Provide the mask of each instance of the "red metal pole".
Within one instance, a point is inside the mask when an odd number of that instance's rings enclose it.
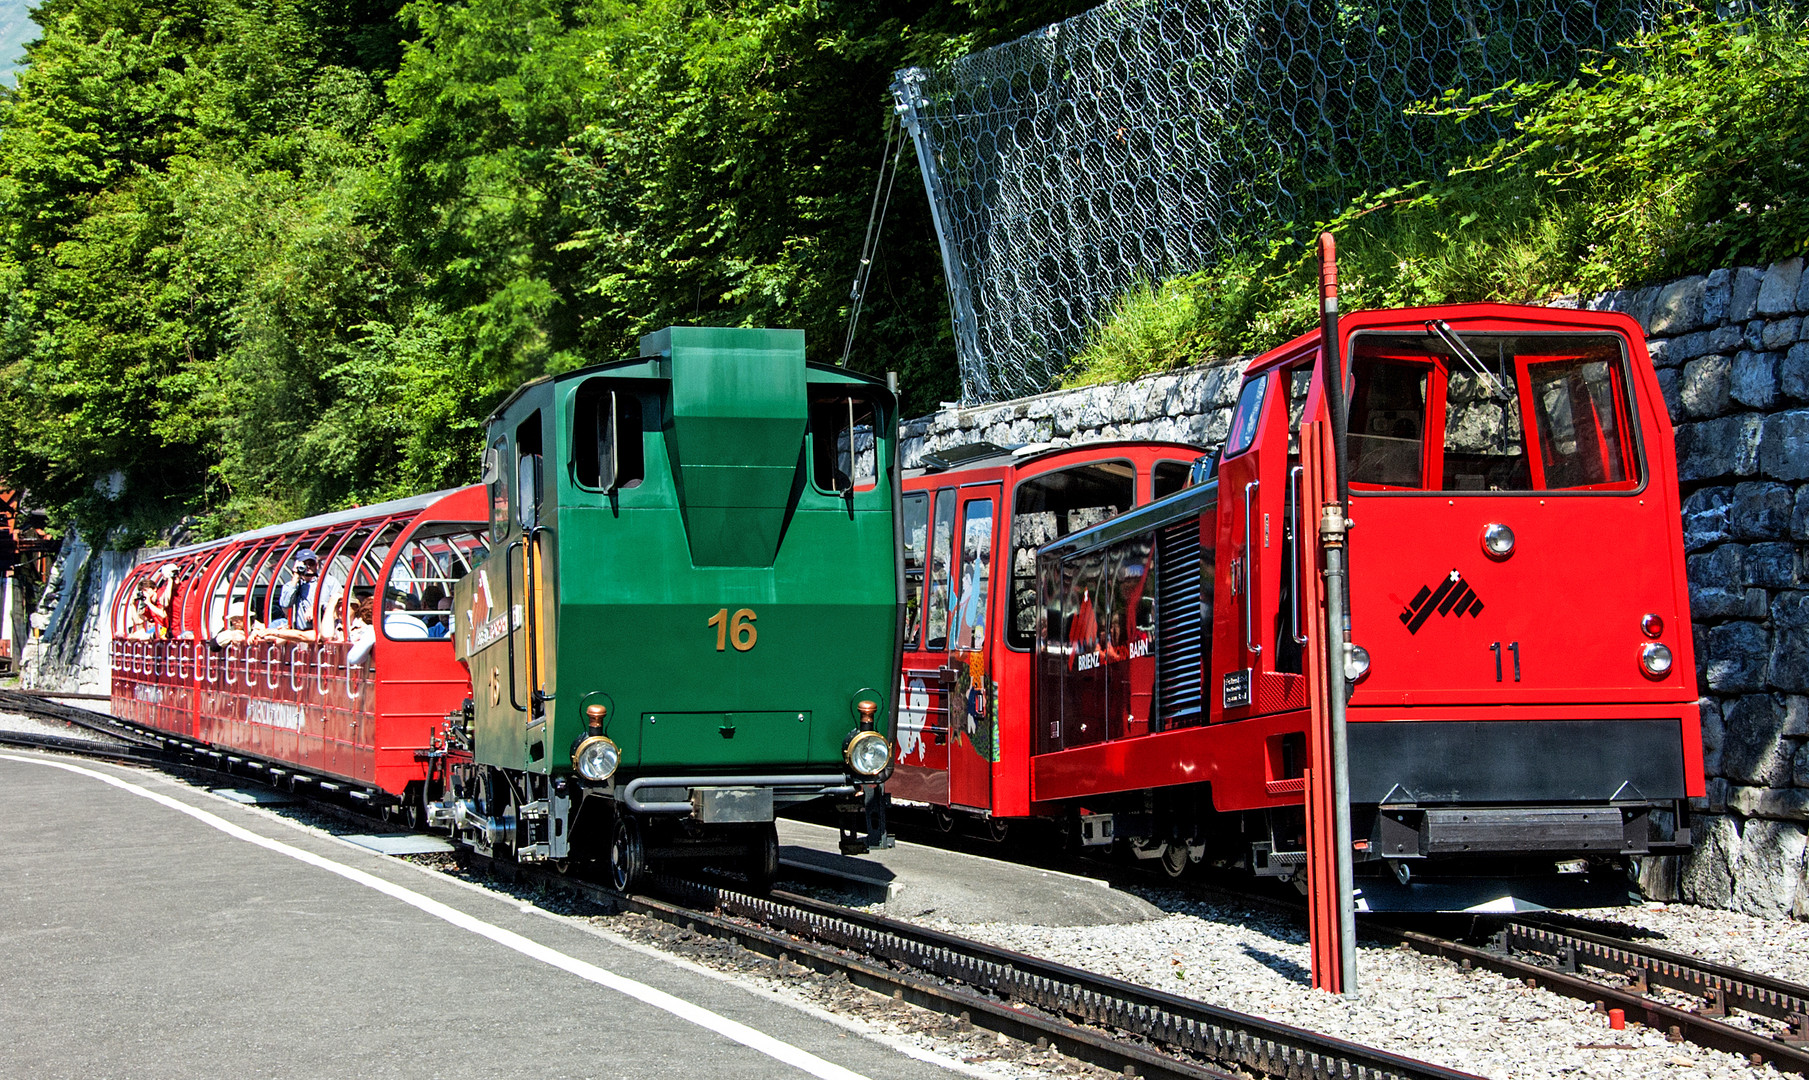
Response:
[[[1299,542],[1309,543],[1324,577],[1312,575],[1311,597],[1317,618],[1309,620],[1308,685],[1311,714],[1306,795],[1312,985],[1339,994],[1356,990],[1354,907],[1345,712],[1348,689],[1345,674],[1347,588],[1345,583],[1348,494],[1346,479],[1344,376],[1337,324],[1338,314],[1336,247],[1331,233],[1319,237],[1322,357],[1329,421],[1307,425],[1302,437],[1303,504],[1320,510],[1318,530],[1304,529]]]
[[[1334,682],[1328,662],[1326,595],[1325,581],[1318,572],[1302,576],[1308,604],[1307,631],[1309,641],[1303,653],[1310,715],[1304,790],[1305,801],[1310,962],[1312,987],[1339,994],[1347,991],[1342,960],[1344,945],[1339,902],[1330,711],[1331,694],[1343,689]],[[1301,496],[1303,506],[1318,507],[1335,490],[1330,481],[1333,468],[1330,423],[1318,421],[1302,425],[1302,462],[1305,467]],[[1322,548],[1317,528],[1305,527],[1300,542],[1308,544],[1312,567],[1320,567]]]

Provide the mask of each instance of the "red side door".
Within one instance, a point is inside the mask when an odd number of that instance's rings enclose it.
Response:
[[[954,572],[951,594],[948,661],[942,680],[947,691],[950,737],[948,746],[950,802],[957,806],[990,811],[992,765],[998,760],[997,689],[992,670],[992,629],[1001,606],[994,580],[1002,485],[991,482],[959,488],[959,524],[951,551]]]
[[[903,496],[907,605],[907,618],[896,729],[898,765],[886,789],[897,798],[939,805],[948,805],[948,710],[940,676],[946,664],[949,629],[949,593],[952,571],[949,555],[955,534],[956,490],[952,487],[910,491]]]

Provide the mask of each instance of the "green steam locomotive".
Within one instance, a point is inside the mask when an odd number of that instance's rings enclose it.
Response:
[[[486,854],[526,861],[607,858],[614,884],[626,891],[659,862],[689,858],[734,866],[763,887],[778,869],[774,811],[788,804],[827,797],[842,813],[844,851],[884,842],[884,781],[895,757],[889,729],[902,629],[895,396],[885,383],[837,368],[806,364],[802,331],[674,327],[642,338],[639,359],[599,365],[525,384],[489,417],[482,472],[489,503],[489,554],[453,590],[456,652],[471,674],[471,697],[425,753],[432,761],[428,814]]]

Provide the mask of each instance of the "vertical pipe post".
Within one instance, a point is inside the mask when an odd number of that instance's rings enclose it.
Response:
[[[964,271],[959,237],[954,233],[954,222],[932,137],[921,114],[927,105],[921,88],[929,73],[919,67],[900,72],[892,88],[896,112],[911,139],[920,167],[944,266],[958,364],[962,381],[961,402],[968,405],[982,399],[993,389],[986,378],[978,341],[974,291]]]
[[[1320,538],[1325,560],[1324,576],[1327,631],[1325,636],[1330,747],[1331,799],[1339,944],[1340,990],[1347,995],[1356,992],[1354,902],[1346,709],[1349,687],[1346,677],[1347,568],[1345,539],[1348,528],[1347,412],[1344,390],[1345,381],[1337,323],[1338,313],[1336,247],[1330,232],[1319,236],[1322,356],[1325,364],[1327,401],[1332,425],[1336,502],[1322,506]]]

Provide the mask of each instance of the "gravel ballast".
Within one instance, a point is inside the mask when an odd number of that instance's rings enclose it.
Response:
[[[1466,972],[1448,962],[1366,941],[1358,945],[1358,993],[1343,998],[1310,989],[1305,931],[1293,918],[1255,904],[1199,899],[1175,890],[1148,890],[1144,895],[1164,910],[1163,917],[1140,924],[1062,929],[925,920],[937,929],[1481,1075],[1518,1080],[1651,1077],[1691,1080],[1779,1076],[1771,1066],[1754,1068],[1735,1055],[1666,1040],[1664,1033],[1632,1023],[1617,1032],[1591,1006],[1490,972]],[[1751,920],[1752,926],[1730,923],[1726,912],[1673,906],[1655,909],[1614,909],[1586,914],[1665,932],[1661,946],[1791,978],[1783,959],[1801,966],[1804,927]]]

